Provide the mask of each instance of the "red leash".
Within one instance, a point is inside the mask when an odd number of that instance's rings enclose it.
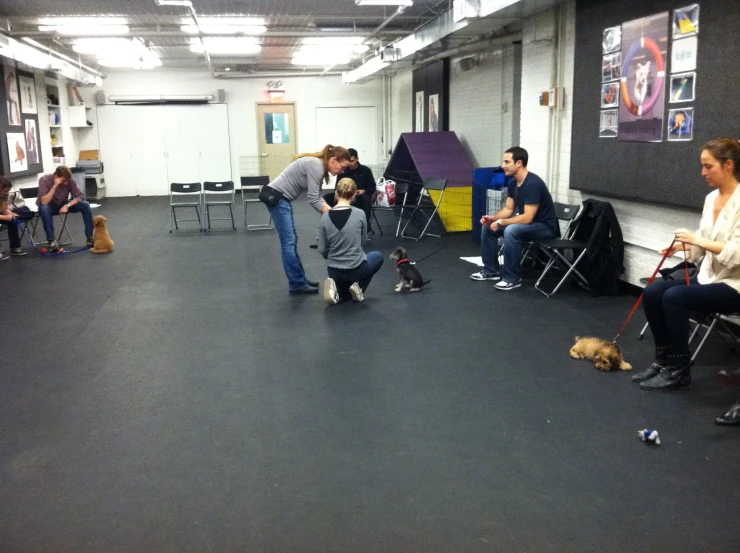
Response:
[[[620,338],[628,323],[636,311],[643,298],[643,293],[641,293],[619,331],[613,341],[616,343],[619,338]],[[646,286],[652,283],[666,259],[676,241],[673,240],[648,282]],[[686,247],[685,243],[681,243],[683,248],[685,272],[685,277],[686,285],[689,285],[690,280],[688,270],[688,262],[686,256]]]

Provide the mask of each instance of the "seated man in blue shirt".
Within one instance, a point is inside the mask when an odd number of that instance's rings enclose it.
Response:
[[[471,275],[471,279],[498,281],[494,288],[500,290],[513,290],[521,285],[520,269],[523,244],[534,240],[556,238],[559,234],[559,227],[551,195],[542,179],[535,174],[527,170],[528,154],[525,149],[517,146],[506,150],[502,164],[505,174],[508,178],[508,195],[505,207],[493,215],[489,215],[481,217],[481,251],[484,267],[478,272]],[[498,254],[498,239],[503,236],[504,240],[504,262],[502,271]]]

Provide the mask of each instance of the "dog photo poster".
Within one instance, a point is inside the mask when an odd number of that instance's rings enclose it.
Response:
[[[663,135],[664,121],[666,67],[666,55],[668,47],[669,13],[663,12],[658,14],[624,23],[622,27],[622,69],[620,83],[619,128],[618,137],[619,141],[642,142],[661,142]]]
[[[7,133],[7,141],[9,154],[10,170],[11,173],[26,171],[28,169],[28,165],[26,151],[25,137],[24,133]]]

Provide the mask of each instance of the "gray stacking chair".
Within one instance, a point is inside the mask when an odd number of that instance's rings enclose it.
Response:
[[[200,182],[194,183],[171,183],[169,196],[171,209],[170,218],[170,233],[172,233],[172,223],[174,219],[175,230],[179,230],[178,222],[198,222],[198,227],[199,231],[203,230],[201,221],[200,212],[202,208],[203,197],[202,190],[203,188]],[[177,219],[177,209],[194,209],[197,218],[181,219]]]
[[[231,221],[233,230],[236,230],[234,219],[233,208],[235,200],[235,189],[233,181],[221,181],[217,182],[207,181],[203,183],[203,199],[205,208],[207,224],[207,230],[211,230],[211,220],[220,220]],[[228,207],[230,217],[211,217],[210,210],[214,207]]]

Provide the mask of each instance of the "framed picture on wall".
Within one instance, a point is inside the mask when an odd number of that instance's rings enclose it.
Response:
[[[9,169],[11,173],[16,173],[26,171],[28,168],[28,164],[26,150],[25,137],[24,133],[6,133],[9,158]]]
[[[675,9],[673,17],[673,31],[672,36],[674,39],[697,35],[699,31],[699,4],[694,4],[683,8]]]
[[[602,82],[607,82],[619,79],[621,75],[621,53],[619,52],[609,55],[603,56],[602,65]]]
[[[668,141],[688,141],[692,140],[694,123],[693,112],[693,108],[682,108],[680,109],[673,109],[669,110],[668,127]]]
[[[618,50],[621,48],[621,26],[614,27],[608,28],[603,31],[603,39],[602,46],[603,54],[608,54]]]
[[[618,107],[619,103],[619,82],[613,82],[602,85],[601,92],[601,108]]]
[[[601,111],[599,137],[604,138],[616,138],[618,131],[618,111],[615,109],[611,110],[607,110]]]
[[[29,166],[40,163],[38,135],[37,128],[37,123],[35,119],[25,119],[25,128],[26,148],[27,162]]]
[[[416,113],[415,122],[415,132],[424,132],[424,122],[425,118],[424,115],[425,111],[424,106],[425,94],[422,90],[415,93],[415,115]]]
[[[683,73],[671,75],[669,98],[669,103],[677,103],[693,101],[695,98],[695,88],[696,72],[689,72],[687,73]]]
[[[687,38],[673,41],[671,56],[671,65],[670,69],[671,73],[687,72],[696,70],[697,62],[698,37],[695,36]]]
[[[429,104],[428,125],[427,129],[431,132],[439,132],[439,94],[429,95]]]
[[[17,73],[15,67],[11,65],[4,64],[4,79],[6,106],[9,126],[21,126],[21,111],[17,79]]]
[[[32,77],[21,75],[19,75],[20,102],[21,106],[21,114],[37,114],[37,105],[36,98],[35,83]]]

